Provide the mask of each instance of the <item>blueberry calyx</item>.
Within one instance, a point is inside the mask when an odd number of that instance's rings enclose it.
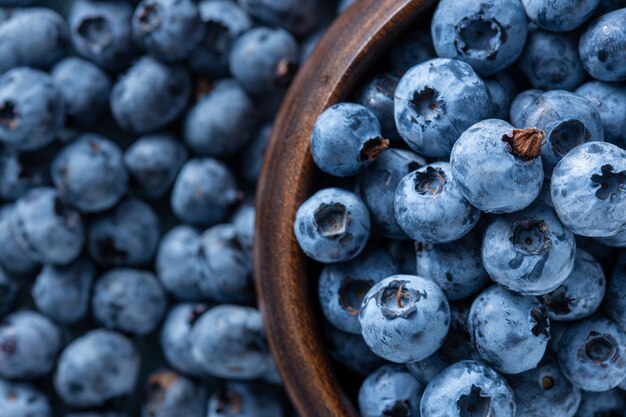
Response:
[[[138,18],[143,33],[149,33],[159,27],[161,22],[159,16],[158,9],[158,5],[153,3],[148,3],[139,11]]]
[[[187,318],[187,322],[191,327],[209,308],[209,307],[205,305],[198,305],[193,307],[193,308],[189,313],[188,317]]]
[[[12,101],[9,100],[4,102],[0,105],[0,124],[5,127],[14,130],[17,128],[17,122],[18,112],[15,105]]]
[[[92,17],[88,17],[81,21],[77,29],[80,36],[87,41],[89,48],[94,52],[98,53],[111,43],[113,37],[110,26],[106,19],[100,16],[96,16]]]
[[[550,339],[550,331],[549,333],[550,326],[548,318],[544,309],[533,308],[530,312],[530,316],[532,320],[535,323],[531,329],[532,334],[537,337],[543,335],[546,339]]]
[[[390,141],[387,139],[381,137],[377,137],[365,141],[358,156],[358,160],[363,161],[372,161],[377,159],[383,151],[384,151],[389,147]]]
[[[445,102],[439,97],[439,93],[433,88],[426,86],[422,90],[414,92],[410,102],[411,107],[414,111],[422,123],[423,124],[427,124],[438,117],[439,113],[445,109]],[[418,119],[414,117],[412,119],[414,123],[418,123]]]
[[[346,208],[343,204],[330,202],[330,204],[321,204],[314,213],[313,220],[317,231],[324,237],[330,239],[339,239],[345,234],[351,221],[351,217]]]
[[[157,414],[157,413],[166,399],[166,392],[176,381],[179,377],[174,372],[168,371],[163,371],[152,375],[148,378],[147,385],[148,400],[147,398],[146,404],[149,414]]]
[[[554,152],[559,155],[564,156],[575,147],[589,140],[592,135],[583,123],[576,119],[569,119],[555,122],[547,128],[547,134],[550,145]]]
[[[410,417],[411,413],[410,406],[408,400],[396,400],[391,407],[385,409],[382,414],[383,417]]]
[[[573,300],[569,296],[566,287],[559,287],[554,292],[547,294],[543,297],[545,303],[550,311],[551,311],[557,315],[565,315],[571,313],[570,304]]]
[[[469,56],[476,55],[484,55],[486,59],[491,61],[495,60],[501,45],[505,43],[508,37],[506,30],[496,19],[486,17],[483,13],[478,13],[477,15],[464,17],[456,28],[456,36],[454,42],[457,52],[461,55]]]
[[[619,356],[619,351],[616,347],[617,343],[610,335],[603,335],[594,331],[590,331],[584,344],[584,345],[579,348],[577,356],[582,361],[589,362],[602,367],[606,367],[608,362],[615,362]]]
[[[469,394],[462,394],[457,401],[457,406],[460,412],[459,417],[479,417],[490,416],[491,402],[491,397],[483,396],[481,388],[477,387],[476,385],[472,385]]]
[[[542,220],[522,220],[514,223],[512,227],[512,233],[510,240],[516,249],[523,252],[528,255],[539,255],[547,251],[551,246],[551,240],[547,223]]]
[[[541,149],[544,143],[545,132],[536,128],[527,128],[525,129],[514,129],[502,137],[502,140],[508,145],[510,153],[524,161],[532,161],[541,155]]]
[[[606,200],[623,192],[626,188],[626,171],[613,172],[614,169],[612,165],[606,164],[601,167],[601,174],[593,174],[591,180],[598,188],[596,191],[596,197],[602,200]]]
[[[339,305],[350,314],[355,316],[358,315],[362,300],[369,290],[375,283],[371,280],[357,279],[347,278],[339,289],[338,293]]]
[[[290,60],[283,58],[278,61],[275,72],[274,85],[278,87],[285,87],[289,85],[296,73],[298,68],[298,64]]]
[[[374,296],[376,301],[377,306],[381,309],[382,314],[386,319],[391,320],[395,319],[399,317],[403,318],[407,318],[417,311],[417,303],[423,298],[427,298],[427,293],[409,289],[405,286],[409,281],[399,280],[393,280],[386,286],[378,290]]]
[[[416,191],[422,195],[436,195],[442,192],[447,182],[447,178],[445,173],[442,169],[429,166],[427,166],[425,172],[416,172],[414,182]]]
[[[541,383],[542,389],[546,390],[551,390],[554,386],[554,379],[550,376],[544,376],[543,378],[542,376]]]
[[[241,398],[235,393],[230,391],[223,387],[219,387],[217,395],[217,403],[216,410],[218,414],[226,413],[231,414],[237,414],[241,412],[242,407]]]

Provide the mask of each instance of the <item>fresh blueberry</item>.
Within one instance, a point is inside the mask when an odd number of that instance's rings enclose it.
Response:
[[[526,13],[529,19],[538,26],[543,29],[555,32],[569,32],[579,27],[592,16],[600,0],[586,0],[582,1],[574,0],[560,0],[556,1],[542,0],[521,0]]]
[[[322,263],[344,262],[355,258],[363,250],[370,236],[370,216],[366,206],[358,196],[348,191],[337,188],[326,188],[313,195],[298,208],[294,224],[295,236],[301,248],[306,255]]]
[[[319,279],[318,288],[320,303],[323,312],[328,321],[335,327],[343,331],[357,334],[361,333],[358,315],[364,296],[373,285],[385,278],[400,273],[399,269],[394,260],[386,251],[377,248],[371,247],[362,252],[359,256],[348,262],[327,265],[323,268]]]
[[[281,26],[297,36],[302,36],[309,32],[317,23],[321,7],[319,0],[238,0],[239,5],[246,13],[262,22],[271,26]]]
[[[480,217],[480,211],[474,207],[470,203],[463,195],[456,179],[451,170],[450,164],[446,162],[438,162],[420,168],[406,175],[400,182],[397,187],[394,200],[394,209],[397,222],[406,235],[416,241],[432,243],[447,243],[458,239],[468,233],[476,224]]]
[[[286,417],[281,396],[274,387],[258,383],[228,382],[218,388],[209,399],[207,417]]]
[[[272,123],[266,123],[260,127],[249,142],[243,147],[239,153],[240,162],[238,171],[245,181],[251,184],[256,184],[260,176],[261,170],[264,160],[264,156],[272,133],[273,125]]]
[[[145,397],[143,401],[141,415],[143,417],[169,417],[173,416],[190,417],[205,417],[207,394],[204,387],[199,383],[170,370],[160,370],[148,375],[145,390]]]
[[[65,119],[65,104],[63,96],[54,83],[53,79],[46,73],[25,67],[19,67],[11,70],[0,76],[0,141],[5,143],[22,151],[38,149],[52,142],[61,128]]]
[[[218,81],[213,89],[196,103],[187,113],[184,124],[184,138],[186,143],[195,154],[218,157],[225,157],[234,155],[251,137],[256,127],[258,115],[254,104],[239,84],[232,80]]]
[[[18,290],[18,286],[17,282],[13,281],[1,267],[0,270],[0,318],[10,311],[17,296]]]
[[[16,238],[11,230],[13,219],[14,206],[8,204],[0,207],[0,268],[4,268],[8,272],[19,274],[27,274],[31,272],[37,267],[37,263],[30,257],[27,251],[18,244]]]
[[[535,368],[542,358],[546,349],[550,335],[550,325],[545,307],[535,297],[516,294],[498,286],[494,285],[483,291],[472,303],[469,319],[470,332],[473,343],[481,358],[500,372],[511,374],[517,374]]]
[[[143,335],[148,334],[157,327],[165,313],[167,305],[166,295],[155,276],[151,272],[132,269],[120,268],[111,270],[99,278],[95,285],[92,303],[94,317],[105,327],[117,329],[129,333]]]
[[[557,354],[560,368],[565,375],[573,384],[586,391],[605,391],[618,385],[626,377],[626,334],[613,322],[603,317],[594,317],[572,325],[564,334],[560,340]]]
[[[543,94],[544,90],[532,89],[522,91],[522,92],[515,96],[513,100],[510,105],[510,109],[508,114],[512,125],[517,126],[521,126],[522,122],[520,121],[520,117],[525,109],[529,106],[535,102],[536,98]]]
[[[40,312],[56,322],[64,324],[73,324],[85,318],[88,313],[92,286],[95,276],[95,268],[91,262],[84,258],[79,258],[71,264],[64,266],[45,265],[38,275],[32,289],[32,297],[35,305]]]
[[[31,189],[50,184],[50,178],[49,172],[50,168],[51,148],[47,147],[35,151],[25,152],[20,152],[16,149],[10,146],[0,146],[0,199],[11,201],[15,201]]]
[[[362,105],[370,109],[374,114],[380,123],[382,134],[385,138],[392,140],[401,140],[396,128],[394,118],[394,94],[400,78],[397,74],[389,72],[371,78],[361,89],[358,95],[357,102]]]
[[[282,89],[289,85],[298,67],[300,53],[297,41],[289,32],[279,28],[257,27],[246,32],[234,43],[229,59],[230,72],[246,90],[253,94],[261,95]]]
[[[252,254],[255,236],[255,229],[256,211],[254,202],[250,201],[242,204],[233,215],[232,222],[238,243],[248,254]]]
[[[342,331],[328,324],[325,328],[325,334],[330,353],[334,360],[346,368],[359,375],[366,376],[384,364],[384,360],[373,353],[366,344],[361,334],[355,334]]]
[[[397,128],[404,141],[415,151],[422,155],[435,158],[448,158],[453,145],[461,133],[473,124],[491,116],[492,110],[491,98],[485,84],[476,74],[470,65],[462,61],[442,58],[436,58],[417,65],[408,70],[401,79],[395,93],[394,115]]]
[[[604,297],[606,289],[606,280],[601,264],[589,253],[581,249],[576,249],[574,268],[565,281],[555,290],[543,296],[543,300],[548,310],[549,317],[553,320],[571,321],[581,319],[589,316],[597,310]]]
[[[582,391],[581,402],[575,417],[622,417],[623,413],[626,408],[626,403],[622,394],[619,389],[615,388],[607,391],[599,392]]]
[[[483,76],[491,75],[509,66],[519,57],[525,44],[527,33],[527,25],[525,13],[521,3],[517,0],[490,0],[479,2],[471,0],[442,0],[438,5],[432,18],[431,31],[435,50],[440,57],[449,58],[455,58],[469,63],[477,73]]]
[[[422,397],[420,407],[422,417],[477,417],[482,416],[515,417],[516,405],[513,391],[505,379],[491,368],[478,361],[466,360],[455,363],[448,367],[427,385]]]
[[[596,107],[601,119],[604,130],[605,140],[614,144],[622,148],[626,148],[626,87],[616,84],[598,81],[590,81],[580,86],[576,91],[576,94],[583,96],[592,102]]]
[[[222,222],[227,218],[229,210],[234,206],[239,197],[234,177],[229,168],[220,161],[209,158],[198,158],[187,161],[182,168],[175,182],[171,197],[171,205],[174,213],[182,222],[198,225],[212,225]]]
[[[488,119],[475,124],[463,133],[453,147],[450,161],[452,172],[460,191],[471,204],[483,211],[494,213],[509,213],[521,210],[529,206],[540,193],[544,178],[544,174],[540,156],[544,132],[536,128],[516,129],[507,122],[496,119]]]
[[[117,332],[101,329],[90,331],[71,342],[63,351],[59,357],[58,364],[54,377],[54,384],[57,393],[66,404],[77,407],[99,406],[104,404],[127,396],[133,392],[137,380],[140,363],[139,353],[128,339]]]
[[[398,223],[393,209],[397,186],[406,175],[426,165],[426,161],[421,157],[413,152],[399,149],[388,149],[369,167],[356,178],[355,192],[360,195],[368,208],[372,219],[373,225],[377,232],[384,236],[392,239],[405,240],[407,236]]]
[[[493,112],[492,117],[504,120],[508,119],[511,106],[511,104],[516,96],[517,90],[518,88],[515,82],[507,72],[500,72],[492,76],[483,80],[491,97]]]
[[[607,316],[617,323],[621,328],[626,329],[626,300],[623,295],[626,290],[626,259],[623,250],[617,257],[617,263],[614,268],[611,278],[607,286],[606,296],[604,302],[604,309]]]
[[[595,78],[602,81],[626,81],[626,38],[622,29],[626,26],[626,8],[622,8],[604,15],[590,24],[580,39],[579,48],[579,54],[585,69]]]
[[[442,290],[431,280],[417,276],[403,275],[393,275],[375,284],[367,293],[360,309],[359,320],[365,341],[375,354],[393,362],[406,363],[424,359],[434,353],[442,344],[447,334],[450,321],[450,311],[448,302]]]
[[[601,142],[589,142],[578,146],[568,153],[558,164],[555,168],[552,176],[551,189],[552,200],[556,211],[564,225],[573,232],[579,235],[593,237],[606,237],[616,235],[626,229],[626,152],[613,144]]]
[[[47,396],[33,386],[29,384],[0,380],[0,416],[5,417],[52,417],[53,415],[51,407]]]
[[[434,50],[433,42],[429,28],[419,28],[421,29],[411,31],[392,45],[390,52],[391,67],[397,72],[404,73],[414,66],[431,59],[437,56]]]
[[[190,77],[186,69],[180,66],[161,63],[150,57],[144,56],[137,61],[116,83],[112,89],[110,101],[111,110],[118,125],[126,130],[137,133],[144,133],[160,129],[168,125],[180,116],[187,105],[191,92],[191,82]]]
[[[419,416],[419,408],[424,386],[417,382],[404,366],[395,364],[383,366],[368,376],[364,381],[359,390],[358,401],[361,417],[398,416]]]
[[[449,366],[449,363],[441,357],[440,353],[435,353],[420,361],[413,362],[406,364],[408,370],[415,379],[422,384],[426,385],[446,368]]]

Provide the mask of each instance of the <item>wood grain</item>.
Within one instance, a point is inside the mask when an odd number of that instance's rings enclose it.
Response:
[[[299,72],[288,92],[277,118],[257,191],[257,207],[255,253],[256,281],[260,308],[264,316],[267,336],[285,386],[301,417],[356,417],[358,413],[340,385],[328,357],[320,329],[321,321],[317,304],[315,267],[302,254],[293,235],[293,222],[297,208],[310,193],[319,174],[312,161],[309,151],[310,134],[316,118],[325,108],[347,97],[359,83],[368,69],[384,56],[392,42],[436,0],[362,0],[342,14],[326,33],[307,62]]]

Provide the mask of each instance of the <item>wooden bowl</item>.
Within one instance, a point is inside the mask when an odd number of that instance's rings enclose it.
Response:
[[[328,355],[321,330],[322,321],[317,299],[317,274],[320,269],[303,255],[293,235],[293,224],[297,208],[311,193],[320,173],[313,163],[309,150],[310,135],[316,118],[325,108],[348,97],[375,63],[383,57],[392,43],[433,4],[436,0],[360,0],[340,16],[327,32],[292,84],[276,120],[257,193],[257,209],[255,250],[256,282],[260,307],[264,316],[267,336],[285,387],[301,417],[355,417],[359,414],[340,383]]]

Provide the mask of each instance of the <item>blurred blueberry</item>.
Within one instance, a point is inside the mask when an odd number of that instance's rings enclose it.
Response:
[[[600,0],[586,0],[582,1],[574,0],[560,0],[556,1],[542,0],[521,0],[527,15],[531,21],[543,29],[556,32],[569,32],[579,27],[592,16]]]
[[[512,101],[516,96],[518,89],[518,87],[515,82],[508,73],[503,71],[483,80],[491,98],[493,110],[492,117],[504,120],[508,119]]]
[[[622,8],[602,16],[590,24],[580,38],[579,49],[580,56],[585,69],[593,77],[602,81],[626,81],[626,38],[622,29],[626,24],[626,8]]]
[[[272,133],[273,125],[272,123],[266,123],[260,127],[252,138],[241,150],[239,154],[240,161],[239,166],[239,173],[249,184],[256,184],[259,178],[261,170],[264,160],[264,156]]]
[[[35,151],[25,152],[20,152],[9,146],[0,146],[0,199],[11,201],[18,199],[28,191],[33,188],[50,184],[50,174],[49,176],[51,154],[53,150],[47,147]]]
[[[13,281],[1,267],[0,270],[0,317],[4,316],[12,308],[18,293],[18,286],[17,282]]]
[[[391,46],[390,55],[391,67],[402,74],[414,66],[437,56],[434,50],[433,41],[431,37],[430,27],[417,29],[412,30],[397,41]]]
[[[207,394],[204,387],[199,383],[170,370],[159,370],[148,375],[145,388],[145,397],[142,404],[141,417],[169,417],[173,416],[190,417],[205,417]]]
[[[368,376],[364,381],[359,390],[358,401],[361,417],[373,417],[403,415],[408,416],[419,416],[419,406],[424,386],[417,382],[404,366],[394,365],[383,366]]]
[[[246,383],[234,382],[228,382],[218,388],[209,399],[207,417],[285,417],[285,413],[280,394],[274,387],[257,383]]]
[[[254,202],[246,202],[239,206],[239,207],[232,217],[232,222],[237,240],[242,249],[249,254],[252,254],[255,235],[255,228],[256,212]]]
[[[622,394],[619,389],[615,388],[607,391],[599,392],[582,391],[581,402],[575,417],[596,417],[609,416],[622,417],[623,413],[626,408],[626,403]]]
[[[604,136],[606,141],[614,144],[622,148],[626,148],[626,87],[610,83],[598,81],[590,81],[580,86],[575,93],[586,98],[594,104],[600,116],[604,130]]]
[[[0,416],[5,417],[52,417],[53,415],[49,400],[44,393],[33,386],[28,384],[4,380],[0,380]]]
[[[273,26],[281,26],[297,36],[302,36],[309,32],[316,24],[318,20],[321,7],[319,0],[238,0],[240,7],[251,16],[268,25]]]
[[[356,334],[342,331],[328,324],[325,328],[326,341],[331,355],[333,359],[346,368],[359,375],[366,376],[381,366],[386,362],[383,359],[375,355],[368,347],[360,333]]]
[[[14,207],[13,205],[8,204],[0,207],[0,267],[3,268],[8,272],[19,274],[26,274],[32,272],[37,266],[37,262],[30,257],[27,251],[18,244],[16,238],[11,230],[11,225],[13,217]]]
[[[401,138],[398,133],[395,125],[394,116],[394,94],[400,78],[397,74],[389,72],[373,77],[365,84],[361,88],[356,101],[360,104],[370,109],[374,114],[380,123],[381,127],[382,135],[389,140],[400,140]]]

